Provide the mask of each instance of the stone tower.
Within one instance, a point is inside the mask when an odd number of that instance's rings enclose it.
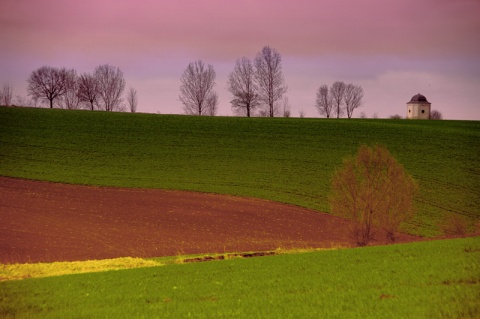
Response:
[[[407,104],[407,119],[429,119],[430,117],[431,107],[431,103],[427,101],[426,97],[422,95],[420,93],[418,94],[413,96],[411,99]]]

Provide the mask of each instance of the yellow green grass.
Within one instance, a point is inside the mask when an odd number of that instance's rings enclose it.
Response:
[[[243,258],[248,255],[265,253],[277,255],[284,254],[294,254],[324,250],[341,249],[341,246],[329,248],[308,248],[288,249],[278,248],[274,251],[268,252],[234,252],[215,254],[205,254],[183,255],[170,256],[153,258],[142,258],[126,257],[98,260],[74,261],[43,263],[5,264],[0,264],[0,281],[17,280],[32,278],[37,278],[75,274],[137,268],[152,267],[186,263],[196,258],[206,261],[215,260],[226,260],[234,258]]]
[[[70,262],[37,263],[17,264],[10,264],[0,265],[0,281],[24,279],[29,278],[37,278],[55,276],[60,276],[70,274],[74,274],[115,270],[159,266],[163,265],[163,263],[155,260],[129,257],[122,257],[124,258],[119,258],[100,260],[74,261]]]

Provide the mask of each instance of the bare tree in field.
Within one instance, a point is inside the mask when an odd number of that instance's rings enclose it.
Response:
[[[317,96],[315,105],[320,114],[326,116],[326,118],[330,118],[333,107],[333,101],[331,96],[329,92],[329,89],[327,85],[321,85],[317,91]]]
[[[77,73],[74,69],[66,70],[65,87],[65,94],[58,98],[56,103],[60,108],[73,109],[78,109],[80,105],[80,100],[78,95],[78,91],[79,85]]]
[[[437,110],[432,110],[430,114],[430,115],[429,119],[436,120],[442,120],[443,118],[443,116],[441,112]]]
[[[78,82],[78,97],[81,102],[86,102],[90,104],[90,108],[93,112],[95,106],[97,103],[99,97],[99,93],[98,82],[95,76],[91,74],[84,73],[79,77]]]
[[[366,245],[373,237],[373,231],[375,227],[383,229],[391,241],[395,241],[395,233],[402,222],[412,217],[414,213],[413,202],[413,197],[417,189],[417,185],[413,179],[395,159],[386,148],[379,146],[369,147],[362,145],[355,157],[348,158],[343,162],[343,167],[334,174],[332,182],[332,192],[330,198],[332,213],[348,218],[352,220],[352,234],[360,247]]]
[[[137,109],[138,101],[137,96],[137,92],[134,88],[130,88],[127,94],[127,102],[129,106],[130,111],[133,113],[135,113]]]
[[[268,113],[270,117],[274,117],[278,110],[275,109],[276,102],[281,99],[283,95],[287,90],[282,72],[281,61],[281,56],[276,50],[269,47],[270,46],[265,46],[257,55],[254,60],[255,70],[255,78],[258,89],[260,102],[268,106]]]
[[[115,111],[120,110],[122,101],[121,96],[124,90],[125,86],[125,82],[122,71],[118,67],[114,67],[107,64],[99,66],[95,69],[94,75],[97,81],[99,98],[102,109],[106,111]]]
[[[217,93],[212,91],[207,97],[206,100],[206,110],[205,114],[210,116],[214,116],[217,114],[218,108],[218,103],[219,105],[218,99],[218,95]]]
[[[345,110],[346,110],[348,119],[349,118],[351,118],[355,109],[360,107],[362,105],[363,101],[364,94],[363,89],[361,86],[354,85],[352,84],[348,84],[345,88],[344,95]]]
[[[66,93],[67,71],[65,68],[60,69],[47,66],[43,66],[37,70],[32,72],[28,80],[28,91],[33,100],[48,100],[51,108],[53,108],[53,101],[62,96]]]
[[[280,102],[279,102],[283,111],[283,117],[288,118],[291,116],[291,112],[290,108],[291,108],[288,97],[284,96]]]
[[[14,100],[14,104],[17,106],[32,107],[38,107],[37,102],[27,97],[21,96],[22,95],[17,95]]]
[[[10,84],[4,84],[2,89],[0,92],[0,105],[9,106],[11,105],[13,92],[12,87],[11,88]]]
[[[332,98],[333,104],[333,109],[335,113],[337,118],[339,118],[343,113],[342,102],[343,104],[345,91],[346,86],[344,82],[340,81],[335,81],[337,82],[334,82],[330,89],[330,93]]]
[[[235,114],[242,115],[249,117],[251,116],[253,112],[259,104],[259,99],[255,82],[255,72],[251,60],[244,57],[236,61],[235,67],[232,73],[230,73],[227,85],[230,92],[234,97],[231,101],[232,108]]]
[[[199,60],[189,64],[181,78],[181,83],[179,99],[184,104],[184,110],[186,114],[197,115],[201,116],[208,112],[209,107],[211,111],[212,100],[207,104],[207,98],[213,99],[212,94],[214,94],[213,87],[215,84],[215,80],[216,74],[212,65],[205,66],[204,61]],[[218,103],[218,96],[217,98],[217,105]]]

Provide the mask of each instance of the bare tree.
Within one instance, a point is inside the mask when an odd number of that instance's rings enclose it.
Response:
[[[441,112],[437,110],[432,110],[430,114],[429,118],[433,120],[442,120],[443,118],[443,116]]]
[[[337,81],[335,82],[334,82],[330,89],[330,93],[332,98],[333,103],[334,111],[338,119],[343,113],[342,103],[344,102],[344,97],[345,93],[346,85],[343,81]]]
[[[37,101],[35,101],[27,97],[17,95],[14,100],[14,105],[18,106],[29,107],[37,107]]]
[[[99,93],[98,82],[95,76],[91,74],[84,73],[79,77],[78,82],[78,96],[80,101],[90,103],[90,108],[93,112],[94,107],[97,102],[99,97]]]
[[[362,145],[356,156],[345,160],[342,168],[335,173],[332,182],[332,190],[330,201],[333,213],[352,219],[352,234],[360,246],[366,245],[373,237],[373,227],[381,227],[386,233],[388,238],[394,242],[395,233],[402,222],[412,217],[414,213],[413,204],[413,197],[417,189],[417,185],[411,176],[406,173],[402,165],[398,163],[386,148],[379,146],[369,147]]]
[[[275,109],[275,102],[281,99],[283,95],[287,91],[287,87],[284,82],[285,82],[283,77],[281,63],[281,56],[276,50],[269,47],[270,46],[265,46],[257,55],[254,61],[255,69],[255,79],[257,84],[260,102],[268,106],[268,113],[270,117],[274,117],[278,110]]]
[[[315,105],[320,114],[326,116],[326,118],[330,118],[333,107],[333,101],[331,96],[329,92],[329,89],[327,85],[321,85],[317,91],[316,105]]]
[[[79,85],[78,77],[74,69],[69,69],[71,70],[66,70],[65,85],[65,94],[64,94],[58,98],[55,104],[60,108],[73,109],[78,109],[80,105],[80,100],[78,95],[78,91]]]
[[[216,74],[212,65],[205,66],[204,62],[199,60],[189,64],[187,68],[184,72],[181,78],[181,83],[179,99],[183,104],[185,113],[193,115],[205,115],[207,108],[207,98],[211,97],[215,83]],[[218,96],[217,101],[218,103]]]
[[[43,66],[37,70],[32,72],[28,80],[28,90],[29,94],[34,100],[41,99],[48,100],[51,108],[53,108],[53,104],[54,100],[60,97],[66,93],[67,71],[65,68],[60,69],[47,66]]]
[[[217,93],[212,91],[213,92],[210,92],[206,99],[205,104],[206,102],[206,115],[215,116],[217,112],[218,108],[218,95]]]
[[[99,98],[103,110],[108,111],[116,111],[120,110],[122,101],[121,96],[124,90],[125,86],[125,82],[122,71],[118,67],[114,67],[107,64],[99,66],[95,69],[94,75],[97,81]]]
[[[252,62],[247,58],[243,57],[242,59],[237,60],[234,70],[230,73],[227,85],[230,92],[235,97],[231,102],[232,108],[235,114],[244,115],[250,117],[255,109],[259,104],[259,99],[256,85],[254,79],[255,74]]]
[[[280,102],[278,103],[280,103],[283,110],[283,117],[288,118],[292,115],[291,114],[290,108],[291,108],[288,97],[284,96]]]
[[[352,84],[348,84],[345,88],[344,95],[345,109],[347,113],[347,118],[351,118],[355,109],[360,107],[362,105],[363,101],[364,94],[363,89],[361,86],[354,85]]]
[[[137,96],[137,92],[134,88],[130,88],[127,94],[127,100],[129,107],[130,111],[133,113],[135,113],[137,109],[138,101]]]
[[[12,97],[13,91],[11,85],[7,83],[8,84],[4,84],[2,89],[0,92],[0,105],[9,106],[10,106],[12,101]]]

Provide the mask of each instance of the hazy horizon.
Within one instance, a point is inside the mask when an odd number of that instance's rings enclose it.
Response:
[[[379,0],[355,1],[351,0],[327,1],[302,0],[298,1],[194,1],[137,1],[89,0],[77,3],[58,0],[5,0],[0,3],[0,86],[9,82],[15,95],[27,96],[27,80],[31,72],[44,65],[73,68],[79,73],[92,73],[97,65],[108,64],[119,67],[123,72],[128,87],[134,87],[138,92],[138,112],[183,114],[183,106],[178,99],[181,75],[189,63],[199,59],[213,66],[217,74],[215,87],[220,101],[218,115],[233,115],[230,104],[231,95],[226,88],[228,74],[233,70],[236,60],[244,56],[252,58],[267,44],[282,54],[282,64],[292,116],[298,116],[301,110],[308,117],[320,117],[314,106],[317,88],[323,84],[330,85],[337,80],[362,86],[365,92],[364,106],[354,112],[354,118],[364,111],[369,118],[376,112],[380,118],[396,114],[405,116],[407,103],[413,95],[420,93],[426,96],[433,108],[440,111],[446,119],[480,120],[480,106],[478,100],[480,89],[480,43],[478,39],[480,2],[473,0],[448,1],[428,0],[383,1]]]

